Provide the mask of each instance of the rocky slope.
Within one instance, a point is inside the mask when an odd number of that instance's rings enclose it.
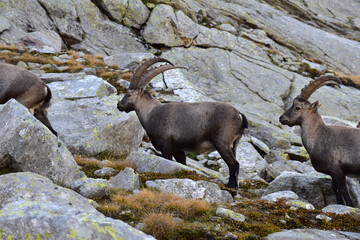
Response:
[[[36,236],[47,239],[109,239],[121,237],[127,239],[153,239],[133,227],[138,228],[160,239],[165,237],[149,227],[143,218],[125,218],[130,214],[137,215],[131,207],[120,210],[118,201],[116,210],[110,211],[108,200],[125,190],[134,197],[150,189],[179,195],[185,198],[201,199],[222,206],[213,211],[211,221],[202,215],[198,218],[210,225],[198,227],[195,220],[183,219],[208,233],[199,231],[201,237],[238,239],[249,237],[273,239],[289,239],[298,236],[326,239],[358,239],[360,230],[356,223],[360,209],[336,206],[329,176],[315,172],[302,145],[298,129],[281,126],[277,119],[291,104],[293,99],[312,78],[321,74],[334,74],[343,78],[344,84],[340,90],[324,86],[312,96],[310,101],[319,100],[324,104],[320,111],[328,123],[356,126],[360,119],[360,20],[358,15],[360,3],[353,1],[317,1],[182,0],[171,1],[163,0],[93,0],[29,1],[0,0],[0,59],[29,69],[39,75],[51,88],[54,97],[48,117],[60,138],[55,137],[13,99],[0,107],[0,121],[5,128],[0,129],[0,165],[4,170],[0,180],[1,195],[0,226],[2,236],[17,239]],[[204,155],[189,154],[188,167],[157,157],[151,144],[143,138],[144,132],[134,113],[120,113],[115,106],[129,84],[126,80],[140,61],[158,55],[180,65],[187,66],[188,70],[171,70],[155,78],[149,88],[154,96],[162,101],[227,101],[249,117],[250,133],[242,139],[237,150],[237,158],[241,168],[239,192],[230,194],[222,185],[228,177],[227,167],[217,152]],[[261,203],[265,206],[282,206],[286,214],[268,226],[275,215],[264,215],[259,223],[263,231],[255,231],[253,207],[259,210]],[[347,178],[348,185],[356,206],[360,206],[360,184],[357,179]],[[258,185],[254,190],[245,184],[249,181]],[[184,232],[197,232],[181,224]],[[303,220],[300,214],[308,214],[309,221]],[[21,232],[17,227],[19,221],[24,227]],[[117,167],[120,158],[125,166]],[[114,218],[126,220],[130,225]],[[328,229],[347,231],[324,231]],[[277,233],[283,229],[294,229]],[[179,238],[190,238],[174,234]]]

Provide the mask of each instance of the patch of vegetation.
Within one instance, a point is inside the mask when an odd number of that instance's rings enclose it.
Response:
[[[74,158],[77,163],[82,167],[82,171],[89,177],[94,178],[99,178],[98,176],[94,175],[94,172],[104,167],[110,167],[120,172],[121,171],[128,167],[135,168],[134,164],[131,163],[126,161],[122,158],[100,158],[103,159],[102,161],[98,159],[94,158],[90,158],[85,156],[79,155],[74,155]]]

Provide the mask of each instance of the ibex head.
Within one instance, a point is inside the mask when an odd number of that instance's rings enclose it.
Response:
[[[279,121],[284,125],[292,126],[297,125],[301,125],[301,122],[311,114],[317,111],[322,105],[319,101],[313,102],[315,103],[310,103],[308,100],[313,93],[319,88],[325,85],[330,85],[340,87],[341,80],[333,76],[325,75],[327,76],[322,76],[312,81],[302,89],[300,94],[293,101],[293,105],[282,115],[280,117]]]
[[[118,101],[117,108],[121,111],[129,112],[135,110],[135,106],[139,98],[144,94],[149,94],[145,89],[146,85],[156,76],[161,73],[167,70],[178,68],[183,68],[181,67],[175,66],[169,61],[165,59],[161,58],[153,58],[144,62],[140,65],[138,67],[132,76],[129,88],[126,94],[121,101]],[[167,64],[156,67],[152,69],[148,70],[148,68],[158,62],[164,62]]]

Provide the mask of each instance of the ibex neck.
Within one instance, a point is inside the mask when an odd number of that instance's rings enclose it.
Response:
[[[159,101],[151,97],[151,95],[147,92],[145,92],[141,95],[140,95],[136,103],[135,110],[140,121],[143,126],[146,123],[149,116],[154,107],[162,103],[159,102]]]
[[[305,118],[303,122],[301,124],[301,135],[303,143],[305,147],[308,151],[314,146],[317,140],[317,138],[322,131],[321,129],[325,126],[325,124],[322,118],[319,113],[314,113],[309,117]]]

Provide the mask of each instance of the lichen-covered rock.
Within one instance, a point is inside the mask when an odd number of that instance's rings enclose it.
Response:
[[[226,217],[228,217],[235,221],[239,222],[243,222],[247,219],[246,218],[244,215],[240,214],[228,209],[221,207],[220,207],[216,209],[216,215]]]
[[[322,211],[323,213],[327,213],[344,214],[349,214],[356,215],[360,217],[360,210],[359,208],[355,208],[343,205],[335,204],[331,205],[329,205],[323,208]]]
[[[289,200],[288,202],[287,200],[285,204],[292,207],[292,209],[296,209],[301,208],[309,210],[315,210],[315,208],[312,204],[299,200]]]
[[[116,239],[132,239],[136,240],[151,239],[155,238],[145,234],[121,221],[106,217],[99,213],[93,213],[65,204],[57,203],[46,201],[18,200],[4,206],[0,211],[0,224],[3,237],[9,239],[24,239],[28,238],[47,239],[97,239],[101,240]]]
[[[0,210],[6,205],[13,202],[21,200],[26,200],[38,202],[52,202],[58,204],[71,206],[79,210],[86,211],[89,213],[96,213],[96,209],[92,208],[98,204],[91,200],[90,200],[71,190],[57,185],[47,178],[37,174],[29,172],[24,172],[20,173],[15,173],[5,174],[0,176]]]
[[[6,157],[7,161],[11,160],[11,167],[18,171],[28,171],[40,174],[51,179],[58,184],[68,186],[74,181],[85,174],[80,171],[79,167],[71,154],[60,139],[53,135],[47,127],[46,127],[31,114],[29,110],[12,98],[5,104],[0,113],[0,143],[0,159]]]
[[[140,179],[138,174],[131,168],[127,167],[123,171],[119,172],[116,176],[110,178],[109,183],[111,188],[112,188],[116,190],[121,189],[123,189],[131,191],[135,190],[140,189]]]
[[[117,92],[116,88],[111,85],[107,82],[102,79],[92,75],[86,75],[85,78],[77,80],[56,82],[48,84],[51,90],[54,97],[54,101],[56,101],[56,98],[61,99],[70,99],[98,97],[104,97]]]
[[[104,179],[99,179],[89,178],[85,177],[77,180],[71,185],[71,188],[83,196],[87,198],[99,199],[103,197],[108,196],[110,193],[110,185],[108,181]]]
[[[264,238],[267,240],[289,240],[308,239],[327,240],[331,239],[336,240],[347,240],[356,239],[360,237],[360,233],[355,233],[331,230],[331,231],[327,230],[309,229],[294,229],[290,230],[284,230],[280,232],[273,233]]]
[[[144,132],[137,117],[134,113],[128,114],[118,111],[115,104],[120,100],[120,96],[112,95],[108,97],[88,99],[83,99],[75,101],[59,101],[53,103],[48,115],[49,119],[53,126],[57,131],[59,135],[71,152],[76,153],[83,153],[89,155],[93,155],[97,153],[107,151],[114,154],[122,155],[126,155],[138,148]]]
[[[267,195],[263,195],[261,198],[261,200],[266,200],[270,202],[276,202],[280,200],[298,200],[299,198],[299,196],[295,193],[292,191],[280,191],[278,192],[272,193]]]
[[[195,171],[195,169],[188,167],[187,166],[182,164],[175,161],[173,161],[154,155],[147,153],[143,150],[139,150],[133,152],[127,157],[125,161],[129,162],[135,165],[136,170],[141,173],[145,172],[162,173],[174,173],[176,172],[185,170],[190,171]]]
[[[211,202],[224,203],[233,202],[233,198],[229,192],[220,189],[220,188],[217,184],[205,181],[194,181],[190,179],[166,179],[164,180],[146,181],[146,186],[153,189],[166,193],[176,194],[182,197],[187,198],[202,199]]]

